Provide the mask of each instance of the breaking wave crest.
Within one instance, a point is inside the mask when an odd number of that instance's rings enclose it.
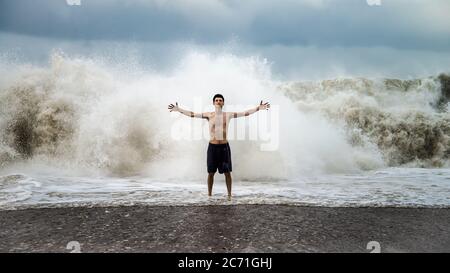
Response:
[[[229,102],[257,103],[261,99],[270,100],[273,105],[280,105],[280,150],[269,153],[251,150],[253,143],[247,140],[232,145],[234,154],[241,163],[241,178],[250,179],[256,175],[282,178],[301,173],[316,172],[330,173],[374,169],[385,166],[449,167],[450,143],[450,117],[449,113],[450,77],[445,74],[434,77],[413,80],[360,78],[328,80],[312,82],[280,82],[273,80],[268,65],[256,58],[239,58],[231,55],[215,56],[194,52],[185,58],[171,74],[165,75],[124,66],[112,66],[93,59],[71,58],[59,53],[52,54],[49,67],[39,67],[1,62],[3,77],[0,83],[0,167],[20,162],[49,162],[66,168],[93,169],[121,175],[137,174],[196,177],[203,171],[205,143],[199,141],[190,143],[172,140],[170,129],[174,116],[168,114],[166,107],[169,102],[182,101],[189,105],[194,97],[204,98],[207,103],[219,86]]]
[[[341,124],[346,128],[349,142],[354,146],[361,146],[368,142],[375,143],[381,152],[386,163],[391,166],[407,165],[421,167],[441,167],[448,166],[450,151],[450,117],[449,112],[450,90],[450,76],[442,74],[437,77],[411,80],[389,79],[370,80],[365,78],[328,80],[316,82],[287,83],[280,87],[281,91],[289,97],[297,106],[300,111],[318,111],[324,114],[328,119]]]

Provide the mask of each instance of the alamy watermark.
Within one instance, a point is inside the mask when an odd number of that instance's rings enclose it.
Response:
[[[381,6],[382,2],[382,0],[366,0],[366,3],[371,6]],[[81,0],[65,0],[68,5],[73,6],[80,6],[81,4]]]
[[[80,6],[81,4],[81,0],[66,0],[67,5],[74,6]]]
[[[248,116],[228,119],[228,123],[224,126],[222,120],[217,120],[214,128],[209,128],[210,124],[197,118],[190,118],[179,113],[171,114],[177,117],[176,121],[172,124],[171,131],[171,138],[178,141],[183,140],[191,141],[194,140],[210,140],[212,134],[220,139],[224,135],[227,140],[250,141],[256,141],[260,142],[260,151],[273,151],[278,150],[279,146],[280,124],[280,109],[279,105],[272,105],[268,111],[262,110]],[[203,105],[201,98],[195,96],[192,111],[196,113],[214,112],[213,105]],[[254,105],[225,105],[223,111],[232,116],[231,112],[240,112],[257,107]]]
[[[382,2],[381,0],[366,0],[366,3],[370,6],[381,6]]]
[[[370,253],[381,253],[381,246],[379,242],[377,241],[370,241],[369,243],[368,241],[366,248],[367,250],[371,250]]]
[[[66,246],[67,251],[68,250],[71,250],[70,253],[81,253],[81,246],[79,242],[77,241],[70,241]]]

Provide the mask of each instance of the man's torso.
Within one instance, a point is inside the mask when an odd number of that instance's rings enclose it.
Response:
[[[228,125],[231,118],[231,113],[224,112],[217,114],[219,113],[213,112],[208,112],[206,117],[208,121],[209,125],[210,140],[209,142],[213,144],[221,144],[228,143],[227,138]]]

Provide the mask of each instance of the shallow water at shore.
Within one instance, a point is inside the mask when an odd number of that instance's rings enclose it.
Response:
[[[0,209],[39,207],[124,206],[140,204],[145,205],[219,205],[242,204],[282,204],[341,207],[450,207],[450,169],[389,168],[380,170],[348,175],[326,175],[303,177],[296,180],[233,181],[233,201],[226,201],[226,189],[223,176],[216,175],[212,198],[207,197],[206,181],[159,180],[143,177],[125,177],[52,175],[45,173],[0,173]]]

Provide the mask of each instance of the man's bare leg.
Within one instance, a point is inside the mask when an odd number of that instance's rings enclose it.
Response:
[[[214,179],[214,174],[216,173],[208,173],[208,196],[212,196],[212,190]]]
[[[230,202],[231,198],[232,181],[231,173],[227,172],[229,173],[224,173],[225,175],[226,184],[228,193],[228,199]]]

